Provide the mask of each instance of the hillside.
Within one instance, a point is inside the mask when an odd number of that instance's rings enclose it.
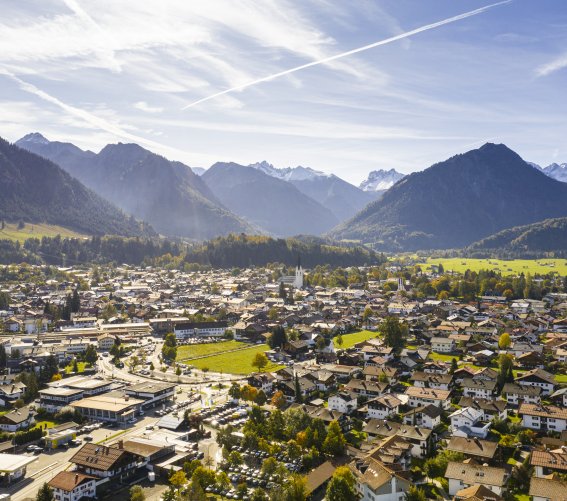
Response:
[[[84,151],[69,143],[51,142],[36,133],[28,135],[18,141],[18,145],[54,161],[73,176],[101,195],[136,217],[148,221],[162,234],[200,239],[236,232],[253,232],[252,228],[221,205],[200,177],[189,167],[179,162],[170,161],[135,144],[113,144],[105,146],[98,154],[88,151]]]
[[[2,174],[0,178],[0,218],[8,222],[43,223],[62,226],[83,234],[113,234],[129,236],[152,234],[153,230],[122,213],[119,209],[90,190],[52,162],[0,139],[0,169]]]
[[[411,174],[400,181],[384,194],[381,199],[371,204],[353,218],[334,229],[330,234],[334,238],[357,239],[378,244],[378,248],[393,250],[433,249],[463,247],[504,229],[532,223],[550,218],[567,216],[567,184],[555,181],[526,163],[514,152],[505,146],[488,143],[480,148],[464,153],[432,166],[424,171]]]
[[[278,236],[289,236],[302,233],[313,234],[320,234],[328,230],[337,224],[338,220],[333,213],[314,200],[304,194],[289,182],[271,176],[254,168],[232,163],[216,163],[203,174],[202,178],[217,198],[221,200],[230,210],[269,233]]]
[[[485,238],[469,246],[468,250],[472,251],[483,250],[502,250],[514,252],[536,252],[565,251],[567,248],[567,217],[546,220],[532,224],[507,229]]]

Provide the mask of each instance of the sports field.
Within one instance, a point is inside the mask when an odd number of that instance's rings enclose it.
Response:
[[[193,366],[199,369],[207,369],[212,372],[219,372],[237,374],[249,374],[253,372],[257,372],[257,368],[252,366],[252,362],[256,353],[263,353],[270,349],[265,343],[260,345],[256,345],[243,349],[237,351],[220,353],[206,357],[187,361],[187,365]],[[267,366],[263,369],[263,372],[269,372],[283,368],[284,366],[269,362]]]
[[[562,276],[567,276],[567,259],[562,259],[512,260],[484,259],[452,258],[428,258],[424,264],[426,266],[442,264],[445,272],[454,271],[460,273],[464,273],[467,269],[478,272],[483,269],[488,270],[492,270],[500,272],[504,275],[516,275],[522,273],[526,274],[529,273],[533,275],[537,273],[542,274],[546,274],[555,272]]]
[[[217,354],[247,346],[247,344],[245,343],[232,340],[220,342],[178,346],[176,360],[181,361],[204,356]]]

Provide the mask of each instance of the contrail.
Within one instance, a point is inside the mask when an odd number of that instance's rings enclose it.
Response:
[[[426,25],[404,33],[351,50],[292,68],[221,91],[193,102],[183,107],[182,111],[207,101],[211,100],[217,97],[283,76],[308,68],[329,62],[361,52],[380,46],[392,43],[399,40],[451,23],[479,14],[494,7],[510,3],[514,0],[506,0],[492,4],[458,15],[433,23]]]
[[[17,83],[20,88],[24,91],[34,95],[41,99],[57,106],[68,114],[79,118],[91,125],[119,137],[145,145],[151,148],[171,151],[177,154],[182,154],[186,153],[176,149],[131,133],[125,130],[121,127],[91,113],[87,111],[65,103],[57,98],[38,88],[34,85],[23,80],[4,68],[0,67],[0,75],[4,75]]]

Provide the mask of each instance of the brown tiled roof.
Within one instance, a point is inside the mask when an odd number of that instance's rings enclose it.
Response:
[[[546,478],[532,477],[530,483],[529,495],[545,498],[551,501],[567,501],[567,481]]]
[[[522,403],[518,410],[518,414],[525,414],[533,416],[548,417],[567,420],[567,408],[560,407],[549,405],[543,405]]]
[[[447,400],[451,394],[450,390],[435,389],[427,388],[423,388],[411,386],[406,389],[406,394],[410,397],[419,398],[423,398],[437,400]]]
[[[465,484],[472,485],[479,483],[487,485],[500,486],[504,486],[506,479],[506,471],[502,468],[491,467],[468,463],[464,463],[451,461],[448,465],[446,470],[445,477],[449,479],[453,479],[462,480]]]
[[[551,468],[553,469],[567,471],[567,453],[563,452],[553,451],[543,451],[533,450],[530,460],[530,464],[533,466],[539,466]]]
[[[52,479],[47,484],[52,488],[60,489],[65,491],[70,492],[82,483],[91,479],[95,479],[97,477],[94,477],[80,473],[68,471],[61,471]]]
[[[478,439],[474,439],[463,437],[453,436],[447,446],[447,450],[480,457],[492,459],[498,446],[497,442],[492,442]]]
[[[500,501],[504,499],[492,491],[487,487],[481,484],[479,485],[473,485],[467,488],[458,491],[455,496],[455,499],[466,501]]]
[[[80,466],[86,467],[102,471],[107,471],[112,469],[114,465],[124,457],[124,455],[129,454],[127,451],[114,447],[109,447],[92,443],[87,443],[69,460],[71,462]]]

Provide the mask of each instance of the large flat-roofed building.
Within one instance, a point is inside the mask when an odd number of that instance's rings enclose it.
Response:
[[[53,388],[47,388],[39,391],[40,397],[40,402],[39,406],[51,413],[56,413],[64,407],[83,398],[84,394],[82,390],[59,387],[55,387]]]
[[[154,407],[163,403],[166,403],[172,399],[174,395],[176,384],[172,383],[158,382],[149,381],[136,384],[133,385],[124,389],[125,394],[144,401],[142,407],[147,408]]]
[[[125,423],[131,420],[140,413],[141,408],[145,400],[131,398],[130,396],[117,392],[112,392],[107,394],[87,397],[71,404],[71,406],[75,408],[85,417],[89,419],[107,421],[112,422]]]

